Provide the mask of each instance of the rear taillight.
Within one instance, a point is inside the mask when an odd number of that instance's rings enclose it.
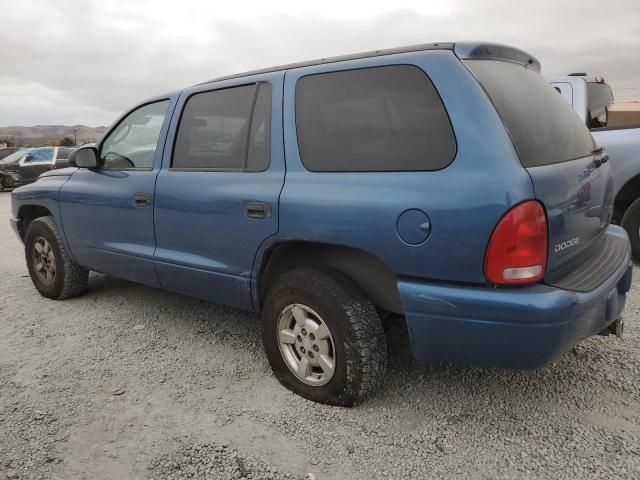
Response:
[[[485,259],[485,277],[491,284],[518,284],[535,283],[544,277],[546,267],[548,251],[548,243],[547,220],[543,206],[537,201],[532,200],[520,204],[512,208],[500,221],[494,231],[490,240]]]

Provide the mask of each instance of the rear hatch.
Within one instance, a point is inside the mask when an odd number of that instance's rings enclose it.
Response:
[[[545,282],[576,290],[588,290],[596,287],[610,275],[609,264],[615,269],[619,250],[624,254],[624,250],[607,243],[619,241],[603,234],[610,221],[613,209],[613,187],[611,171],[604,152],[595,150],[595,142],[586,127],[567,103],[544,79],[537,71],[520,63],[496,60],[466,60],[465,63],[481,84],[492,101],[512,139],[522,164],[531,177],[536,198],[545,206],[548,222],[549,248]],[[575,270],[584,266],[587,261],[591,264],[588,271],[581,271],[581,276],[567,285],[566,281]]]

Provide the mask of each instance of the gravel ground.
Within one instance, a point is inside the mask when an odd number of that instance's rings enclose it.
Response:
[[[217,479],[250,478],[258,479],[497,478],[640,478],[640,328],[636,320],[640,313],[640,290],[637,280],[629,297],[625,340],[599,337],[589,339],[552,366],[541,371],[521,372],[439,365],[415,366],[400,331],[390,335],[390,369],[383,390],[358,408],[347,409],[317,405],[287,392],[272,376],[262,350],[257,316],[100,275],[91,276],[89,291],[81,297],[59,303],[39,297],[28,278],[21,246],[8,227],[9,193],[0,193],[0,361],[0,480],[29,478],[82,479]]]

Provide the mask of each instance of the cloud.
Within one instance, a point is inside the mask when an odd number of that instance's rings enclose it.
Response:
[[[640,64],[637,60],[640,49],[640,4],[635,0],[621,0],[612,4],[599,1],[567,0],[560,2],[542,1],[525,8],[523,2],[455,0],[424,2],[350,2],[327,0],[321,3],[286,1],[273,6],[273,2],[231,2],[148,0],[137,1],[35,0],[4,0],[0,44],[0,125],[55,123],[110,124],[123,110],[147,97],[229,73],[314,58],[424,42],[478,39],[510,43],[528,51],[541,59],[544,73],[555,75],[577,70],[604,74],[619,95],[640,95]]]

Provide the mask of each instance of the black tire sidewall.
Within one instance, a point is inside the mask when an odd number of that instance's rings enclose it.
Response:
[[[349,321],[342,305],[323,296],[323,292],[314,292],[304,288],[292,286],[284,288],[278,288],[266,298],[263,313],[263,341],[265,350],[275,376],[285,386],[296,393],[316,402],[349,406],[353,404],[356,399],[357,392],[350,391],[349,386],[348,375],[352,375],[356,372],[349,371],[349,364],[356,361],[354,349],[348,343],[349,334],[348,329]],[[279,349],[277,328],[279,316],[285,307],[295,303],[301,303],[314,310],[327,325],[332,335],[336,352],[335,357],[335,371],[333,377],[326,385],[318,386],[310,386],[299,380],[286,364]]]
[[[64,288],[64,263],[62,253],[55,234],[51,230],[47,224],[37,218],[29,226],[25,238],[25,257],[30,276],[36,288],[42,296],[53,299],[59,298]],[[54,281],[51,285],[44,284],[37,276],[33,262],[32,254],[33,244],[38,237],[43,237],[48,241],[54,253],[55,259],[56,275]]]

